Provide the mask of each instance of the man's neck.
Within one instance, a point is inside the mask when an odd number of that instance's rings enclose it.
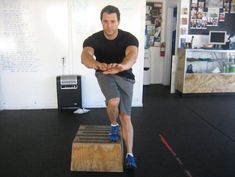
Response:
[[[106,39],[110,40],[114,40],[118,35],[118,29],[115,34],[111,35],[107,35],[104,31],[104,35]]]

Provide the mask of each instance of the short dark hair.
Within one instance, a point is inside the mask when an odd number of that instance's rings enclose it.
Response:
[[[109,13],[107,14],[116,13],[117,15],[118,21],[120,21],[120,12],[118,8],[114,6],[110,5],[109,5],[105,7],[104,7],[101,12],[100,15],[100,20],[102,20],[102,17],[103,13]]]

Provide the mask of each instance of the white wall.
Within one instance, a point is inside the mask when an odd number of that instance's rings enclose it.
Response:
[[[96,3],[92,0],[75,0],[73,5],[72,28],[72,38],[73,44],[72,48],[73,66],[73,71],[78,74],[82,75],[82,87],[83,107],[104,107],[105,105],[104,99],[94,75],[94,70],[88,69],[81,64],[81,60],[80,56],[82,49],[82,44],[85,39],[89,36],[98,31],[102,29],[100,18],[100,12],[103,7],[109,4],[116,6],[119,8],[121,15],[120,25],[119,28],[130,32],[135,35],[138,39],[140,44],[139,47],[139,53],[137,61],[133,68],[133,71],[136,77],[136,82],[134,86],[133,106],[142,106],[143,73],[144,49],[144,38],[145,16],[145,0],[114,0],[110,3],[105,0],[100,0],[99,3]]]
[[[0,110],[4,109],[3,108],[2,102],[3,100],[2,91],[1,84],[2,86],[1,76],[2,78],[1,71],[1,66],[0,69]]]
[[[82,85],[83,107],[99,107],[104,106],[104,98],[101,93],[94,75],[94,71],[86,69],[80,62],[80,55],[82,48],[82,43],[85,38],[101,28],[99,17],[100,10],[107,4],[107,1],[72,0],[43,0],[39,1],[25,0],[16,0],[14,1],[6,1],[0,4],[0,70],[1,77],[0,84],[0,108],[9,109],[29,109],[52,108],[57,108],[56,80],[56,76],[62,74],[62,62],[61,58],[65,56],[65,63],[64,74],[78,74],[82,75]],[[120,8],[121,14],[121,21],[120,28],[132,32],[139,40],[140,44],[138,61],[133,68],[134,73],[136,76],[136,82],[134,89],[133,106],[142,106],[143,72],[144,50],[144,31],[145,9],[145,0],[141,0],[137,2],[133,0],[115,0],[110,3]],[[76,2],[83,6],[76,6]],[[78,28],[73,27],[75,22]],[[80,10],[75,12],[74,10]]]
[[[163,57],[160,56],[160,48],[158,47],[150,47],[151,55],[151,59],[150,76],[150,83],[153,84],[162,84],[163,72],[163,64],[164,62]]]

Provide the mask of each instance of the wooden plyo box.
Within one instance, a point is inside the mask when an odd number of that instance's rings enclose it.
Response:
[[[123,146],[122,135],[118,142],[110,142],[108,135],[111,126],[96,126],[84,125],[79,127],[79,129],[73,141],[72,147],[71,164],[71,171],[84,171],[117,172],[123,172]]]

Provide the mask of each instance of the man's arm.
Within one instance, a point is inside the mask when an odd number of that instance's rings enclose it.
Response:
[[[101,63],[95,60],[94,57],[94,49],[91,47],[84,47],[81,55],[81,60],[82,64],[83,64],[88,68],[92,68],[97,70],[98,69],[103,71],[107,69],[107,64],[103,63]]]
[[[138,54],[138,49],[137,47],[132,45],[127,47],[125,52],[125,56],[122,62],[123,63],[118,64],[116,63],[112,63],[108,65],[108,70],[103,73],[106,74],[115,74],[129,69],[135,64]]]
[[[128,46],[126,49],[125,53],[125,57],[122,62],[121,64],[124,66],[124,70],[128,70],[129,69],[135,64],[138,54],[138,48],[135,46]]]

